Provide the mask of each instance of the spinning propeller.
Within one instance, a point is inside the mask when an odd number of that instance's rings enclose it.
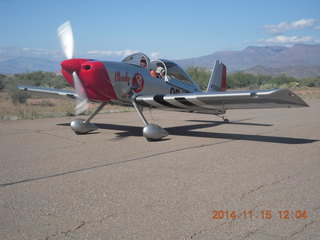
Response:
[[[60,40],[61,45],[66,59],[73,59],[74,55],[74,45],[73,34],[71,25],[70,21],[68,21],[59,26],[57,30],[57,34]],[[72,74],[72,76],[76,93],[77,104],[75,108],[75,112],[77,116],[78,115],[84,112],[88,109],[88,100],[86,92],[83,86],[81,81],[76,72],[75,70]]]

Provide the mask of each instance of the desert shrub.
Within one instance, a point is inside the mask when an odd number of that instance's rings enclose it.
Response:
[[[8,93],[11,100],[13,104],[17,105],[18,104],[24,104],[30,96],[27,92],[20,90],[15,86],[10,86],[8,89]]]
[[[64,88],[69,85],[68,84],[64,79],[63,77],[54,73],[48,72],[39,71],[35,71],[35,72],[19,74],[16,74],[15,77],[18,84],[25,85],[39,86],[53,88]]]
[[[305,78],[300,80],[301,85],[311,87],[320,87],[320,76],[316,77]]]
[[[6,79],[6,75],[2,74],[0,74],[0,91],[5,88],[6,82],[5,83]]]
[[[279,87],[275,84],[273,83],[272,83],[266,83],[262,85],[261,84],[260,89],[274,89]]]

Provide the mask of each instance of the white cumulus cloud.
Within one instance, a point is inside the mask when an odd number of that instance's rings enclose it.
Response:
[[[158,52],[154,52],[150,54],[151,58],[155,59],[159,57],[160,53]]]
[[[287,22],[282,22],[278,24],[268,24],[264,26],[264,30],[265,28],[269,34],[279,34],[287,32],[293,30],[308,28],[314,28],[316,23],[316,20],[314,19],[300,19],[300,20],[289,23]]]
[[[92,51],[88,51],[87,54],[92,55],[112,55],[113,52],[111,51],[104,51],[90,50]]]
[[[115,57],[113,58],[120,60],[118,59],[124,58],[132,54],[139,52],[140,51],[130,49],[126,49],[124,50],[118,50],[114,51],[108,50],[91,50],[86,52],[86,54],[90,57],[96,58],[107,57]],[[158,58],[160,54],[159,52],[154,52],[150,53],[150,58],[154,59]]]
[[[100,51],[96,50],[92,50],[87,52],[88,55],[103,56],[114,56],[125,57],[134,53],[138,52],[139,51],[128,49],[124,49],[126,50],[120,50],[114,51],[106,50]]]
[[[314,26],[314,25],[316,22],[316,20],[314,19],[301,19],[297,21],[291,23],[292,28],[295,29],[308,28]]]
[[[290,46],[294,44],[315,44],[320,43],[320,39],[317,39],[313,37],[309,36],[290,36],[280,35],[272,38],[264,39],[260,39],[257,41],[258,43],[269,44],[274,44],[279,45]]]

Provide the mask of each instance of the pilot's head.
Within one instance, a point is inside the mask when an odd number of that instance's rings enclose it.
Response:
[[[158,66],[160,67],[157,67],[156,72],[158,74],[165,75],[165,71],[162,67]]]
[[[147,63],[145,58],[143,56],[140,61],[140,66],[146,68],[147,67]]]

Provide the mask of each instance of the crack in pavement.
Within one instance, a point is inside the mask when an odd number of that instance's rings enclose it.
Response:
[[[94,223],[100,223],[106,220],[107,219],[112,218],[115,214],[116,213],[111,213],[113,214],[106,215],[97,220],[93,221],[81,221],[81,223],[76,227],[72,229],[61,231],[57,233],[52,234],[46,237],[45,239],[48,240],[51,238],[53,238],[59,235],[64,235],[66,237],[72,233],[80,229],[86,225],[86,226]]]
[[[281,179],[275,181],[270,184],[271,185],[273,185],[283,181],[286,180],[290,179],[292,176],[288,176],[286,177],[285,177]]]
[[[320,222],[316,221],[314,221],[314,220],[310,222],[303,225],[300,230],[297,231],[292,233],[291,235],[284,239],[290,239],[294,237],[294,236],[299,234],[305,231],[309,225],[310,226],[312,224],[316,223],[320,223]]]
[[[240,200],[242,200],[248,195],[266,186],[271,186],[279,183],[286,180],[290,179],[293,176],[288,176],[283,178],[282,178],[273,182],[269,184],[263,184],[258,186],[253,189],[250,190],[250,191],[243,193],[241,197],[240,196]]]
[[[242,239],[245,239],[254,234],[260,230],[259,228],[256,229],[247,233]]]
[[[69,234],[81,228],[86,224],[85,222],[81,222],[80,225],[79,224],[76,228],[67,230],[66,231],[62,231],[57,233],[52,234],[46,237],[45,239],[48,240],[51,238],[53,238],[59,235],[63,235],[67,237]]]
[[[219,225],[212,228],[205,228],[197,232],[196,232],[190,236],[190,239],[195,239],[196,236],[202,233],[213,230],[229,223],[231,222],[225,222],[227,223],[223,223]]]
[[[73,232],[79,229],[85,225],[85,222],[81,222],[81,224],[75,228],[71,230],[68,230],[60,233],[66,236],[68,236],[68,234]]]
[[[240,200],[243,200],[244,197],[249,194],[262,188],[266,185],[264,184],[265,185],[261,185],[255,188],[250,190],[250,191],[243,193],[241,197],[240,196]]]
[[[170,154],[177,152],[179,152],[193,149],[198,148],[202,148],[211,146],[221,144],[232,141],[235,141],[233,140],[229,140],[220,142],[217,143],[205,144],[177,149],[172,150],[148,155],[131,159],[103,164],[90,167],[83,168],[64,172],[51,175],[47,176],[36,177],[34,178],[26,179],[13,182],[4,183],[0,184],[0,187],[5,187],[17,184],[35,181],[46,179],[53,178],[66,175],[84,171],[96,169],[110,166],[119,164],[123,164],[136,161],[147,159],[154,157]]]
[[[113,217],[115,214],[113,213],[114,214],[106,215],[97,221],[97,222],[101,222],[100,223],[109,218]]]

